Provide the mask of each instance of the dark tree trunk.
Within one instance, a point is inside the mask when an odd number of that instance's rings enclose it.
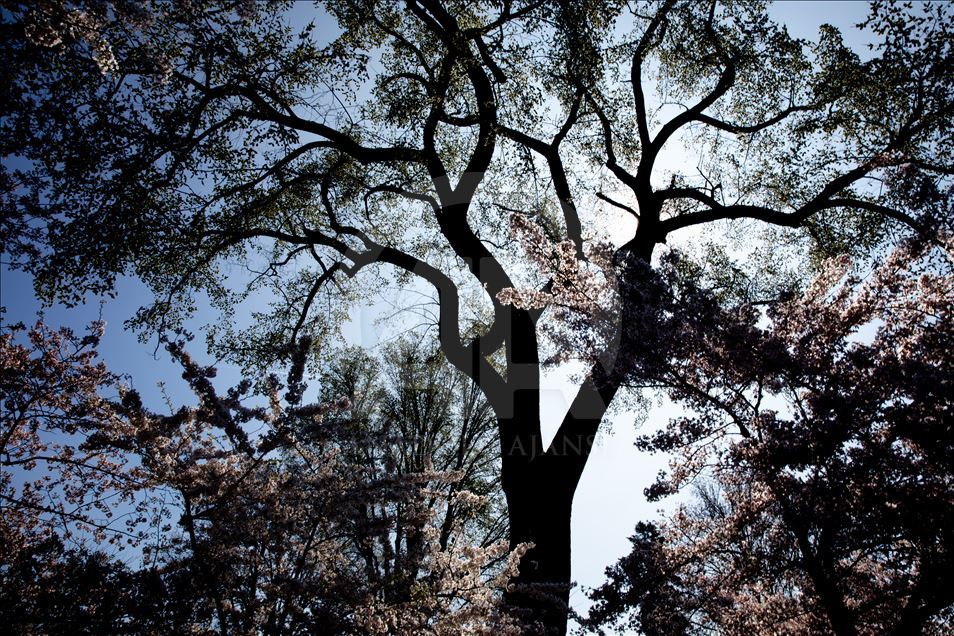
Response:
[[[521,561],[519,574],[507,599],[511,607],[529,624],[528,635],[564,636],[567,629],[571,575],[571,519],[573,496],[592,444],[592,436],[588,435],[579,439],[566,436],[564,430],[545,452],[541,452],[539,443],[531,444],[532,440],[513,439],[510,454],[504,456],[503,485],[509,509],[511,549],[522,543],[534,544]]]
[[[571,516],[573,489],[560,484],[559,480],[547,479],[547,458],[536,458],[528,466],[526,473],[505,486],[510,514],[510,535],[512,548],[522,543],[532,543],[534,547],[525,554],[520,565],[520,572],[508,597],[508,602],[531,627],[529,633],[561,636],[566,633],[571,575]]]
[[[511,607],[531,626],[526,633],[563,636],[567,629],[571,575],[571,516],[573,496],[589,455],[599,424],[618,387],[615,377],[600,365],[596,364],[582,384],[548,449],[542,446],[540,418],[539,364],[535,323],[526,311],[511,310],[506,393],[500,396],[488,393],[497,414],[501,448],[502,486],[508,503],[511,548],[523,543],[534,544],[521,561],[519,574],[507,599]]]

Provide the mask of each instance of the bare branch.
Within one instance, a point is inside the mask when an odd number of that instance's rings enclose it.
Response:
[[[627,212],[638,219],[640,214],[633,208],[613,199],[607,195],[601,192],[597,192],[596,197],[608,203],[613,206],[623,210]]]

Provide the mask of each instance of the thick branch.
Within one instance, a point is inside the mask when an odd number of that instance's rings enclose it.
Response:
[[[714,89],[692,107],[675,116],[661,128],[651,144],[652,152],[644,154],[644,158],[648,155],[653,158],[672,135],[683,126],[699,117],[705,109],[712,105],[721,97],[726,94],[735,81],[736,75],[735,65],[730,59],[724,68]]]
[[[559,152],[559,147],[579,117],[582,95],[578,92],[563,124],[549,144],[525,133],[505,126],[500,126],[499,130],[503,135],[541,155],[547,162],[553,185],[562,209],[568,239],[572,241],[576,247],[578,257],[584,258],[583,250],[582,227],[579,216],[566,175],[566,171]]]
[[[643,149],[648,148],[651,144],[649,132],[649,127],[644,94],[642,86],[642,62],[653,41],[657,34],[657,30],[662,24],[663,30],[669,12],[675,4],[675,0],[669,0],[657,11],[640,40],[633,55],[630,71],[630,78],[632,86],[640,144]]]
[[[250,86],[232,84],[210,87],[182,73],[177,73],[177,77],[186,82],[202,94],[207,100],[222,99],[230,97],[242,97],[254,104],[255,110],[247,111],[239,109],[235,113],[254,119],[272,122],[292,129],[317,135],[333,143],[335,148],[363,163],[372,163],[397,161],[422,162],[424,158],[422,152],[418,149],[398,146],[392,147],[365,147],[350,136],[327,125],[300,117],[292,113],[281,112]]]
[[[782,121],[794,113],[813,110],[818,107],[814,105],[798,105],[786,108],[774,116],[764,121],[754,124],[744,125],[723,121],[708,115],[701,113],[694,116],[694,120],[716,128],[725,131],[736,134],[749,134],[761,131],[774,125]]]
[[[781,226],[798,227],[814,214],[827,209],[840,208],[851,208],[872,211],[905,224],[920,233],[927,231],[924,225],[906,213],[877,203],[845,197],[829,198],[837,192],[835,188],[841,185],[841,190],[859,177],[849,178],[856,170],[834,180],[817,196],[807,203],[792,212],[784,212],[767,207],[754,205],[722,205],[711,196],[695,188],[670,188],[657,193],[661,201],[681,198],[694,200],[704,204],[708,209],[691,212],[670,218],[661,222],[660,229],[663,235],[690,226],[717,220],[750,218]]]
[[[613,206],[625,211],[638,219],[640,215],[635,209],[616,200],[601,192],[597,192],[596,197],[608,203]]]
[[[504,380],[481,354],[475,341],[466,346],[461,343],[459,332],[459,322],[460,301],[457,287],[447,275],[425,262],[397,249],[378,244],[366,238],[367,251],[351,258],[356,265],[348,273],[352,276],[361,268],[377,262],[388,263],[424,279],[432,285],[438,293],[439,307],[439,337],[441,348],[448,360],[480,386],[495,409],[503,408],[506,393]]]
[[[596,362],[593,366],[580,388],[546,452],[547,459],[554,463],[554,473],[552,477],[574,492],[586,464],[602,419],[619,388],[619,381],[613,379],[600,362]]]
[[[600,122],[603,131],[604,145],[607,156],[606,165],[620,181],[629,187],[635,192],[639,192],[638,183],[636,177],[620,166],[617,160],[614,147],[612,128],[610,120],[603,110],[595,100],[591,98],[590,103]]]

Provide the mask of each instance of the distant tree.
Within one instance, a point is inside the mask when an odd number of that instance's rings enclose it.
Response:
[[[870,256],[887,238],[908,232],[928,240],[952,222],[945,204],[952,172],[952,5],[874,3],[866,25],[875,42],[867,60],[850,50],[836,29],[825,25],[815,43],[795,39],[766,17],[766,4],[757,0],[554,3],[532,0],[494,2],[341,0],[318,6],[315,25],[296,23],[302,13],[252,2],[151,2],[134,11],[127,2],[59,0],[37,4],[3,1],[3,117],[0,127],[4,171],[2,242],[13,263],[33,273],[43,298],[76,301],[89,292],[109,292],[119,274],[137,275],[154,289],[157,301],[139,315],[140,325],[174,326],[204,293],[226,314],[210,335],[219,351],[242,363],[272,357],[304,333],[331,335],[353,299],[367,297],[382,270],[434,290],[438,341],[447,360],[478,383],[497,419],[511,545],[533,542],[510,599],[549,632],[565,633],[570,577],[570,520],[574,493],[604,414],[641,363],[671,355],[647,338],[646,299],[635,293],[664,245],[692,228],[743,227],[743,252],[737,259],[710,257],[705,273],[734,287],[775,294],[789,254]],[[540,422],[540,364],[578,358],[587,366],[578,394],[548,447],[543,446]],[[276,301],[249,332],[237,333],[228,319],[239,299],[271,289]],[[594,234],[621,215],[635,224],[632,235],[611,246]],[[225,265],[241,261],[257,273],[248,287],[236,288]],[[681,140],[693,167],[664,170],[664,157]],[[526,241],[534,250],[522,257],[507,226]]]
[[[398,480],[431,473],[454,475],[454,479],[429,483],[418,498],[371,502],[355,512],[351,559],[364,566],[368,580],[389,599],[407,599],[426,569],[427,527],[438,528],[437,543],[440,549],[476,547],[485,549],[508,537],[500,490],[496,426],[487,403],[473,381],[449,365],[438,350],[429,351],[407,340],[388,348],[380,360],[355,347],[336,354],[322,374],[321,395],[328,404],[346,396],[349,407],[327,417],[325,421],[347,431],[348,436],[366,441],[342,449],[346,463],[373,474]]]
[[[506,541],[472,542],[488,501],[458,483],[481,483],[472,466],[439,472],[426,461],[398,472],[365,460],[382,446],[401,444],[375,430],[356,430],[346,415],[357,408],[344,397],[327,406],[303,403],[307,340],[295,351],[286,387],[273,376],[263,381],[271,389],[265,406],[249,406],[250,380],[220,396],[210,382],[215,370],[195,364],[178,341],[167,345],[200,403],[163,417],[144,408],[137,394],[94,360],[100,326],[83,338],[39,325],[28,331],[29,343],[18,342],[24,328],[16,326],[0,336],[4,443],[0,451],[0,529],[4,540],[0,555],[0,617],[15,633],[208,633],[475,634],[518,633],[516,622],[501,608],[502,590],[515,573],[522,549],[511,554]],[[135,550],[127,561],[143,561],[141,568],[128,565],[110,544]],[[452,422],[431,420],[431,433],[445,435]],[[369,515],[368,511],[410,511],[414,513]],[[474,450],[465,439],[466,458],[475,459]],[[388,557],[370,565],[365,554]]]
[[[672,312],[657,324],[694,354],[655,368],[655,383],[692,412],[638,442],[646,450],[673,452],[673,468],[649,490],[652,499],[696,484],[696,497],[658,527],[641,523],[632,539],[633,551],[608,571],[610,581],[594,591],[589,626],[622,623],[648,634],[943,634],[954,628],[954,500],[950,470],[954,447],[954,363],[950,354],[954,347],[954,251],[910,243],[896,250],[879,268],[861,280],[842,259],[831,262],[805,293],[769,306],[766,317],[751,304],[724,310],[714,299],[688,284],[670,298]]]

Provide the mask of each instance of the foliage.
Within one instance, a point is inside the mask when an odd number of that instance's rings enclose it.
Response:
[[[475,276],[493,295],[512,286],[492,263],[507,257],[472,240],[507,241],[499,230],[512,208],[539,219],[583,256],[583,207],[630,209],[653,244],[687,227],[720,219],[752,218],[786,227],[805,226],[818,254],[870,250],[894,221],[928,232],[949,222],[947,211],[922,203],[945,188],[951,139],[950,34],[943,4],[912,12],[877,3],[866,25],[878,38],[874,58],[864,61],[846,47],[835,28],[823,28],[818,44],[797,41],[766,19],[760,2],[701,3],[663,2],[629,7],[591,3],[560,11],[541,3],[460,6],[333,3],[315,12],[315,24],[291,24],[284,6],[237,2],[138,3],[51,1],[37,4],[6,2],[4,155],[22,160],[4,163],[4,252],[34,274],[43,297],[71,301],[112,288],[116,274],[136,273],[156,289],[158,302],[141,320],[173,323],[193,306],[192,291],[206,292],[225,309],[236,300],[220,264],[239,259],[262,271],[251,287],[283,287],[288,293],[268,323],[285,335],[321,321],[312,311],[331,281],[380,261],[437,283],[423,266],[428,256],[464,290],[469,289],[447,258],[483,259],[486,271]],[[697,173],[650,174],[663,148],[682,139],[698,157]],[[451,233],[462,221],[429,214],[434,209],[471,206],[478,227]],[[518,194],[539,174],[552,177],[552,191],[521,205]],[[609,173],[596,179],[588,165],[564,161],[560,144],[594,158]],[[546,108],[559,104],[567,111],[552,145],[543,137],[552,126]],[[446,32],[466,32],[467,50],[455,50]],[[699,103],[665,122],[669,103],[693,103]],[[436,185],[453,174],[465,175],[460,188]],[[537,40],[555,38],[539,59],[532,56]],[[612,84],[616,75],[640,77],[637,83]],[[389,213],[395,207],[411,211],[413,222]],[[609,34],[614,23],[626,28],[616,42]],[[370,75],[368,60],[377,58],[383,70]],[[887,184],[878,196],[868,184]]]
[[[250,380],[220,396],[211,382],[216,369],[197,365],[178,340],[166,345],[200,403],[164,416],[145,409],[136,393],[95,359],[101,324],[83,338],[39,324],[28,331],[29,343],[19,342],[25,328],[16,325],[0,338],[3,374],[2,519],[3,547],[0,565],[0,615],[18,633],[315,633],[476,634],[515,631],[515,624],[499,607],[500,592],[514,573],[522,548],[512,552],[480,515],[486,514],[486,498],[464,489],[468,486],[494,488],[485,481],[487,452],[471,421],[452,422],[447,411],[418,421],[424,433],[442,438],[430,449],[420,449],[420,465],[384,466],[376,456],[380,446],[413,449],[357,422],[358,407],[340,394],[333,404],[306,404],[303,376],[307,339],[295,352],[285,388],[272,376],[267,406],[248,406]],[[459,385],[404,385],[403,395],[377,397],[413,403],[447,402]],[[448,445],[468,462],[436,471],[425,452],[446,453]],[[415,360],[393,361],[400,377],[412,377],[423,365]],[[103,553],[112,544],[136,556]],[[482,544],[475,538],[480,528],[490,528]],[[430,362],[432,371],[441,373],[440,359]],[[140,568],[126,565],[141,556]]]
[[[648,634],[704,633],[867,634],[947,633],[951,626],[952,523],[950,461],[954,451],[951,418],[954,289],[951,274],[951,251],[908,242],[863,280],[849,270],[846,259],[831,261],[805,292],[769,306],[764,316],[749,304],[723,310],[710,295],[683,282],[684,293],[673,299],[667,335],[691,352],[670,358],[645,376],[691,412],[638,442],[646,450],[672,452],[672,470],[646,492],[653,499],[696,483],[696,498],[659,526],[639,525],[631,554],[608,571],[610,582],[594,591],[590,625],[623,622]]]

